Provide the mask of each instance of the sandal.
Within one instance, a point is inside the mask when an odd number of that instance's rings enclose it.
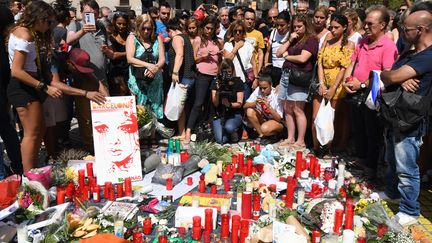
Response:
[[[306,149],[306,145],[304,144],[293,143],[291,146],[292,149],[296,151],[302,151]]]
[[[290,141],[287,139],[283,140],[280,144],[279,142],[279,147],[289,147],[291,146],[296,142]]]

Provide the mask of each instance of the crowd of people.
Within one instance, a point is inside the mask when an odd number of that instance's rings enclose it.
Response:
[[[38,154],[43,140],[49,156],[54,157],[67,142],[72,116],[77,118],[82,142],[89,151],[93,149],[90,102],[104,103],[106,96],[135,96],[137,104],[148,107],[162,123],[176,129],[176,136],[185,144],[189,143],[200,126],[211,125],[214,139],[220,144],[235,143],[242,139],[254,139],[264,145],[279,142],[279,146],[297,150],[310,149],[319,156],[330,158],[334,152],[347,149],[351,137],[354,143],[357,160],[349,166],[363,167],[370,180],[376,176],[378,162],[383,151],[385,160],[389,165],[386,195],[391,198],[402,198],[399,218],[404,225],[411,222],[419,216],[418,198],[420,185],[420,172],[417,163],[423,136],[427,135],[428,117],[425,116],[408,131],[401,131],[380,119],[380,112],[365,105],[361,98],[372,86],[370,74],[373,70],[381,71],[381,79],[386,88],[401,87],[405,92],[426,97],[431,97],[432,67],[428,63],[432,58],[432,4],[428,2],[402,4],[397,13],[381,5],[375,5],[365,9],[348,7],[345,1],[330,1],[330,6],[318,6],[312,11],[306,1],[300,1],[295,8],[290,2],[287,10],[280,11],[275,7],[259,13],[252,8],[237,6],[232,8],[201,4],[196,11],[174,10],[165,2],[146,10],[142,15],[136,16],[135,12],[112,12],[108,7],[100,7],[95,0],[82,0],[78,16],[76,9],[58,4],[50,5],[42,1],[32,1],[26,4],[16,1],[1,9],[1,78],[1,134],[14,172],[26,171],[38,165]],[[187,85],[187,101],[178,121],[168,121],[164,116],[164,102],[172,82]],[[318,142],[314,121],[324,99],[335,109],[334,136],[331,142],[323,146]],[[21,127],[21,145],[10,115],[10,104]],[[154,134],[142,141],[147,146],[158,146],[158,137]]]

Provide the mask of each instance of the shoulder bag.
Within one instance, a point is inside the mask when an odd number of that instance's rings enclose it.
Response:
[[[154,60],[153,53],[153,42],[149,48],[145,48],[143,44],[139,41],[139,39],[135,37],[137,42],[138,43],[144,48],[144,52],[138,57],[136,58],[138,59],[145,62],[154,64],[157,62]],[[151,82],[154,78],[147,77],[145,74],[149,71],[146,67],[133,67],[132,72],[133,76],[138,80],[143,80],[147,82]]]
[[[254,76],[249,74],[248,73],[245,69],[239,54],[237,50],[236,55],[236,56],[239,61],[243,74],[244,74],[246,83],[251,83],[255,80],[251,80],[250,76]],[[235,44],[233,40],[232,43],[234,49]]]

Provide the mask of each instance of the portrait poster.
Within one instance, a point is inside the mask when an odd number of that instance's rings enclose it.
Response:
[[[138,125],[135,100],[135,96],[122,96],[118,97],[106,97],[106,102],[100,105],[91,101],[92,126],[93,130],[93,138],[95,154],[95,169],[97,172],[97,184],[102,185],[108,181],[115,183],[123,182],[125,178],[131,178],[132,181],[139,181],[143,178],[142,173],[138,129]]]

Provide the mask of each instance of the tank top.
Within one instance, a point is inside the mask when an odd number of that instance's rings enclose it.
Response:
[[[206,53],[211,53],[210,57],[198,63],[197,64],[197,68],[200,73],[208,75],[216,75],[218,71],[219,55],[217,54],[219,51],[219,47],[212,41],[210,39],[205,47],[202,42],[198,50],[198,56],[203,56],[208,54]]]
[[[196,66],[194,58],[193,49],[191,42],[188,36],[184,34],[179,34],[179,36],[183,38],[184,42],[184,53],[182,66],[180,68],[179,73],[179,77],[182,78],[190,78],[192,79],[196,77]],[[171,45],[169,50],[168,53],[168,65],[169,75],[171,76],[173,72],[175,58],[176,54],[174,49],[172,45]]]

